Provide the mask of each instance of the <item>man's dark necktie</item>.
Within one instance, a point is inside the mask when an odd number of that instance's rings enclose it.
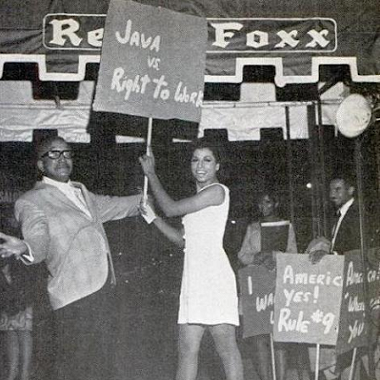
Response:
[[[338,224],[339,218],[341,217],[341,213],[339,209],[334,215],[334,219],[333,217],[334,222],[332,230],[332,239],[334,239],[334,238]]]

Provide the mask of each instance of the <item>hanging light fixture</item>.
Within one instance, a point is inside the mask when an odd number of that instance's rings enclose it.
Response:
[[[336,124],[338,129],[345,137],[352,138],[359,136],[374,120],[373,113],[373,106],[371,101],[366,97],[360,94],[351,94],[343,100],[338,109],[336,116]]]

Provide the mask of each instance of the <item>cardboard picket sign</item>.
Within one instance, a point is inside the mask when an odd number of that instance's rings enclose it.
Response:
[[[239,270],[240,299],[243,317],[243,338],[264,334],[272,333],[273,329],[274,297],[275,293],[276,275],[275,271],[270,271],[264,266],[251,265]]]
[[[380,248],[368,250],[369,263],[366,270],[368,289],[368,305],[373,323],[368,326],[364,313],[365,306],[363,288],[364,274],[359,250],[347,252],[343,256],[327,255],[317,264],[311,264],[307,255],[291,254],[281,254],[276,256],[277,265],[276,272],[267,270],[264,266],[249,266],[239,270],[239,278],[243,319],[243,338],[273,332],[274,341],[319,344],[331,347],[327,352],[329,362],[335,362],[337,356],[357,347],[368,345],[368,335],[375,340],[378,334],[376,322],[380,316]]]
[[[340,313],[340,321],[338,338],[335,346],[321,347],[319,365],[321,369],[330,367],[340,361],[341,355],[348,352],[352,349],[358,347],[365,346],[369,343],[368,338],[369,336],[373,344],[377,340],[379,327],[378,323],[380,315],[380,248],[367,249],[366,256],[368,259],[368,264],[366,269],[368,290],[367,299],[371,321],[369,325],[365,319],[363,311],[364,306],[363,285],[364,278],[362,268],[361,254],[359,250],[350,251],[345,253],[344,277],[342,293],[343,294]],[[311,365],[314,368],[316,357],[316,350],[309,347],[309,354]],[[342,360],[347,360],[347,356],[343,355],[344,359]]]
[[[190,121],[199,122],[201,114],[201,105],[203,97],[205,64],[205,54],[207,42],[207,23],[206,19],[176,12],[160,7],[155,7],[124,0],[111,0],[106,20],[98,79],[93,107],[95,111],[115,112],[140,116],[165,119],[176,118]]]
[[[317,264],[311,264],[307,255],[291,254],[276,255],[277,263],[277,270],[274,321],[274,341],[333,345],[337,343],[343,283],[344,256],[327,255]]]
[[[375,259],[370,262],[366,271],[367,275],[368,293],[367,298],[369,309],[369,313],[374,322],[370,327],[365,319],[365,302],[363,282],[365,281],[360,250],[355,250],[344,253],[345,259],[343,293],[340,315],[340,322],[339,333],[336,348],[336,353],[339,354],[346,352],[356,347],[364,346],[368,344],[368,335],[376,339],[377,334],[370,328],[377,326],[378,312],[380,308],[380,262],[378,253],[374,255]],[[369,255],[377,250],[368,250]]]

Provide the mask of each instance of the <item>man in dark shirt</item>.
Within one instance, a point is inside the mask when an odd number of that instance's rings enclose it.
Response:
[[[336,216],[335,224],[333,225],[331,245],[331,252],[339,254],[343,254],[349,250],[358,249],[361,247],[360,231],[359,210],[357,202],[354,198],[355,187],[351,180],[346,177],[340,176],[331,180],[330,185],[330,199],[336,209],[335,218]]]
[[[326,254],[342,255],[349,251],[361,248],[360,219],[358,201],[354,198],[355,190],[355,183],[351,177],[342,174],[338,174],[330,181],[329,192],[329,197],[335,208],[331,232],[331,241],[324,238],[318,238],[313,240],[309,245],[307,252],[310,256],[311,260],[316,263]],[[352,350],[347,353],[337,357],[337,365],[323,372],[328,380],[336,379],[348,380],[351,368]],[[366,236],[369,238],[371,227],[369,220],[365,220],[365,224]],[[360,379],[360,366],[357,362],[354,379]],[[335,349],[322,348],[325,350],[332,350],[331,355],[335,355]],[[371,242],[368,238],[367,246],[369,246]],[[363,353],[357,357],[363,357]]]

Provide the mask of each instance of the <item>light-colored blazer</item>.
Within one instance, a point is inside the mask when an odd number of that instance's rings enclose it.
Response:
[[[110,262],[110,269],[113,273],[112,262],[107,238],[103,227],[103,223],[111,220],[115,220],[138,214],[138,206],[141,196],[115,197],[96,195],[88,191],[82,184],[76,182],[72,183],[81,189],[92,218],[87,215],[71,201],[57,187],[41,182],[37,182],[34,188],[23,195],[15,202],[15,216],[20,223],[24,239],[29,245],[34,257],[34,263],[45,261],[49,270],[48,287],[48,292],[51,304],[54,310],[60,308],[95,292],[105,284],[108,276],[108,262]]]

